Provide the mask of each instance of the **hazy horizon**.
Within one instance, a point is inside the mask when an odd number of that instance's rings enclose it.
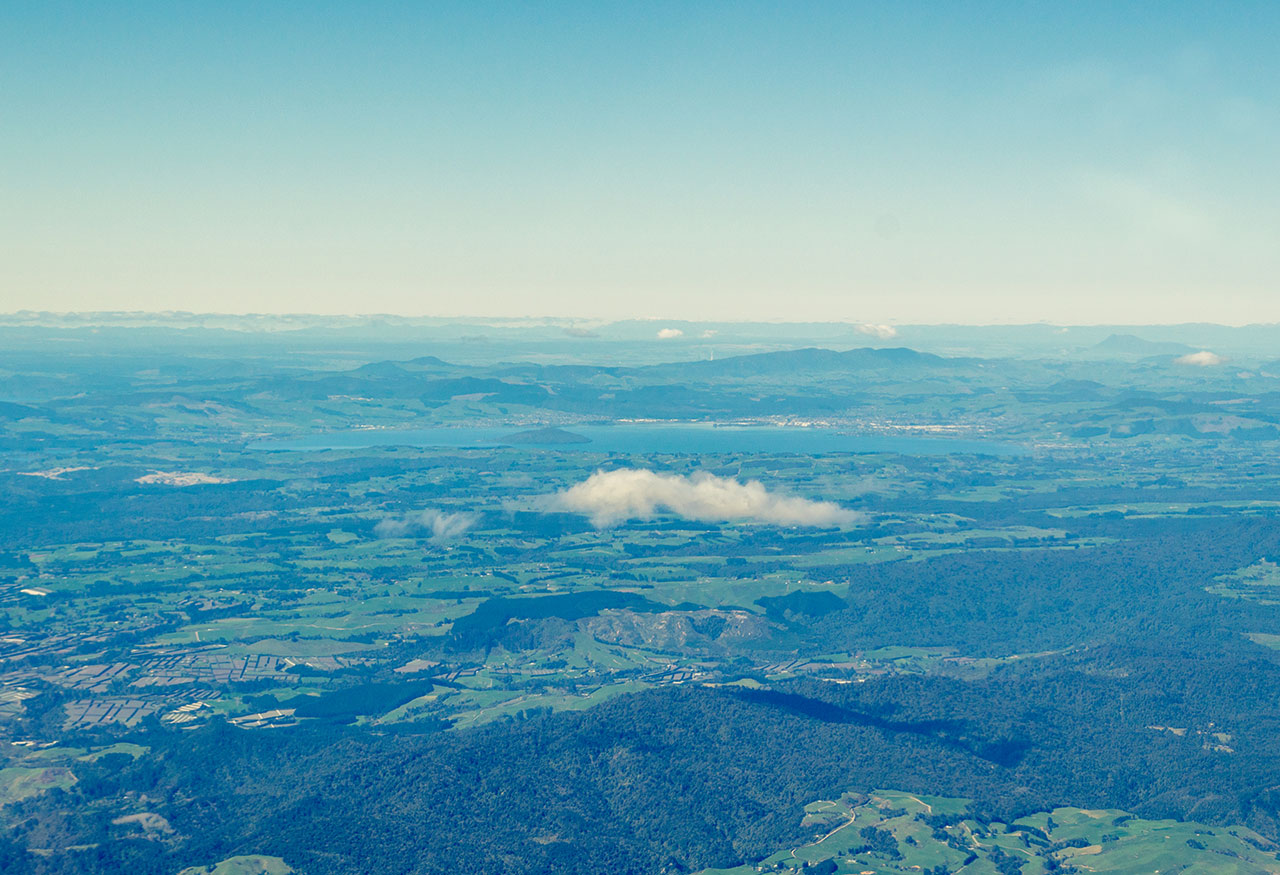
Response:
[[[1045,319],[1030,321],[894,321],[877,324],[853,318],[808,319],[788,318],[697,319],[679,315],[669,316],[623,315],[615,318],[549,314],[520,315],[516,314],[473,314],[447,315],[417,312],[342,311],[235,311],[168,309],[107,309],[53,310],[33,308],[0,311],[0,318],[41,317],[91,319],[95,317],[144,318],[184,317],[218,319],[327,319],[376,320],[380,319],[491,323],[540,323],[586,327],[633,323],[680,324],[768,325],[789,326],[814,325],[848,326],[867,337],[876,337],[875,329],[932,328],[1015,328],[1096,329],[1105,328],[1128,329],[1156,328],[1160,329],[1202,326],[1229,329],[1280,327],[1280,319],[1273,321],[1228,322],[1204,320],[1122,322],[1118,321],[1054,321]]]

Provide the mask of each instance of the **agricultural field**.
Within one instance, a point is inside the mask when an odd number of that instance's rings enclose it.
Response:
[[[184,868],[178,875],[290,875],[294,870],[278,857],[269,857],[257,855],[244,855],[229,858],[211,866],[196,866]]]
[[[457,455],[401,449],[383,452],[332,451],[285,460],[278,452],[262,456],[276,493],[275,511],[247,514],[229,531],[192,536],[46,543],[9,561],[2,617],[11,631],[0,644],[0,660],[23,669],[0,674],[14,714],[42,686],[92,694],[66,703],[66,727],[132,728],[149,718],[189,725],[213,717],[258,714],[267,698],[319,697],[368,680],[430,676],[445,684],[428,699],[360,719],[387,722],[426,720],[469,726],[530,710],[580,709],[614,695],[668,683],[731,681],[745,673],[773,679],[823,671],[858,677],[983,665],[957,650],[903,654],[883,649],[797,656],[796,622],[844,606],[850,570],[870,564],[913,561],[978,544],[992,550],[1052,546],[1079,550],[1104,542],[1098,536],[1014,524],[999,528],[959,514],[877,513],[876,531],[766,531],[754,526],[692,527],[668,520],[600,531],[560,514],[549,532],[538,515],[510,508],[510,471],[539,469],[524,487],[545,494],[570,483],[562,454],[507,450],[471,451],[464,457],[487,472],[453,489],[434,488],[433,510],[469,515],[466,541],[446,541],[402,522],[414,513],[387,511],[437,480],[442,466],[456,467]],[[804,459],[804,470],[829,488],[878,470],[897,471],[899,492],[923,488],[892,457]],[[122,500],[158,506],[227,488],[223,482],[171,487],[155,496],[126,480]],[[786,468],[791,460],[724,457],[715,467],[733,473]],[[313,494],[297,491],[308,470],[352,469]],[[70,486],[79,471],[65,470],[53,482]],[[524,636],[517,647],[494,646],[518,631]]]
[[[811,841],[747,865],[725,869],[703,869],[701,875],[745,875],[762,872],[793,872],[871,875],[901,873],[997,875],[1090,872],[1141,875],[1154,872],[1178,872],[1231,875],[1280,872],[1280,846],[1244,826],[1213,827],[1193,822],[1143,819],[1119,810],[1091,810],[1065,807],[1029,815],[1007,823],[972,817],[970,800],[878,790],[869,794],[847,793],[838,799],[807,804],[802,826],[816,833]]]

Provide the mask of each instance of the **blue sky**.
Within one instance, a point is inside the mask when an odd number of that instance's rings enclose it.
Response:
[[[310,312],[951,322],[1280,322],[1279,60],[1280,3],[1043,3],[73,3],[5,3],[0,10],[0,309]]]

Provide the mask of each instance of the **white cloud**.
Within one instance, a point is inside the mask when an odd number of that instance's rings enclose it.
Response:
[[[885,340],[895,338],[898,332],[894,327],[886,324],[862,324],[855,327],[857,331],[862,334]]]
[[[1224,363],[1227,359],[1210,351],[1204,350],[1198,352],[1187,354],[1179,357],[1175,360],[1175,364],[1205,367],[1215,366]]]
[[[684,333],[681,329],[675,328],[662,328],[657,333],[658,339],[673,339],[681,337]]]
[[[551,504],[557,508],[587,515],[597,528],[609,527],[631,518],[647,519],[664,512],[688,519],[709,522],[733,520],[780,525],[813,526],[849,526],[859,521],[862,515],[833,503],[779,495],[768,490],[758,481],[741,482],[704,472],[686,476],[658,473],[645,469],[620,469],[612,471],[598,471],[586,480],[555,496]]]
[[[424,533],[430,533],[430,539],[435,542],[446,541],[460,536],[469,530],[479,521],[478,514],[463,512],[447,513],[432,509],[427,509],[420,512],[407,514],[401,518],[389,517],[379,522],[374,529],[375,535],[380,538],[395,538]]]
[[[714,337],[718,335],[719,331],[715,329],[705,329],[700,336],[704,339],[709,339]]]

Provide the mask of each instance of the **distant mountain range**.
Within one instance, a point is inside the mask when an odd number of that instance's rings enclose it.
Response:
[[[1132,334],[1113,334],[1092,347],[1093,350],[1115,355],[1138,356],[1180,355],[1195,352],[1196,348],[1180,343],[1168,341],[1150,341]]]
[[[735,356],[721,359],[658,365],[635,369],[646,376],[664,376],[674,374],[707,377],[755,377],[772,375],[797,376],[820,373],[846,373],[862,371],[900,371],[904,369],[935,369],[973,364],[969,359],[951,359],[902,347],[878,349],[865,347],[841,351],[819,348],[813,348]]]

